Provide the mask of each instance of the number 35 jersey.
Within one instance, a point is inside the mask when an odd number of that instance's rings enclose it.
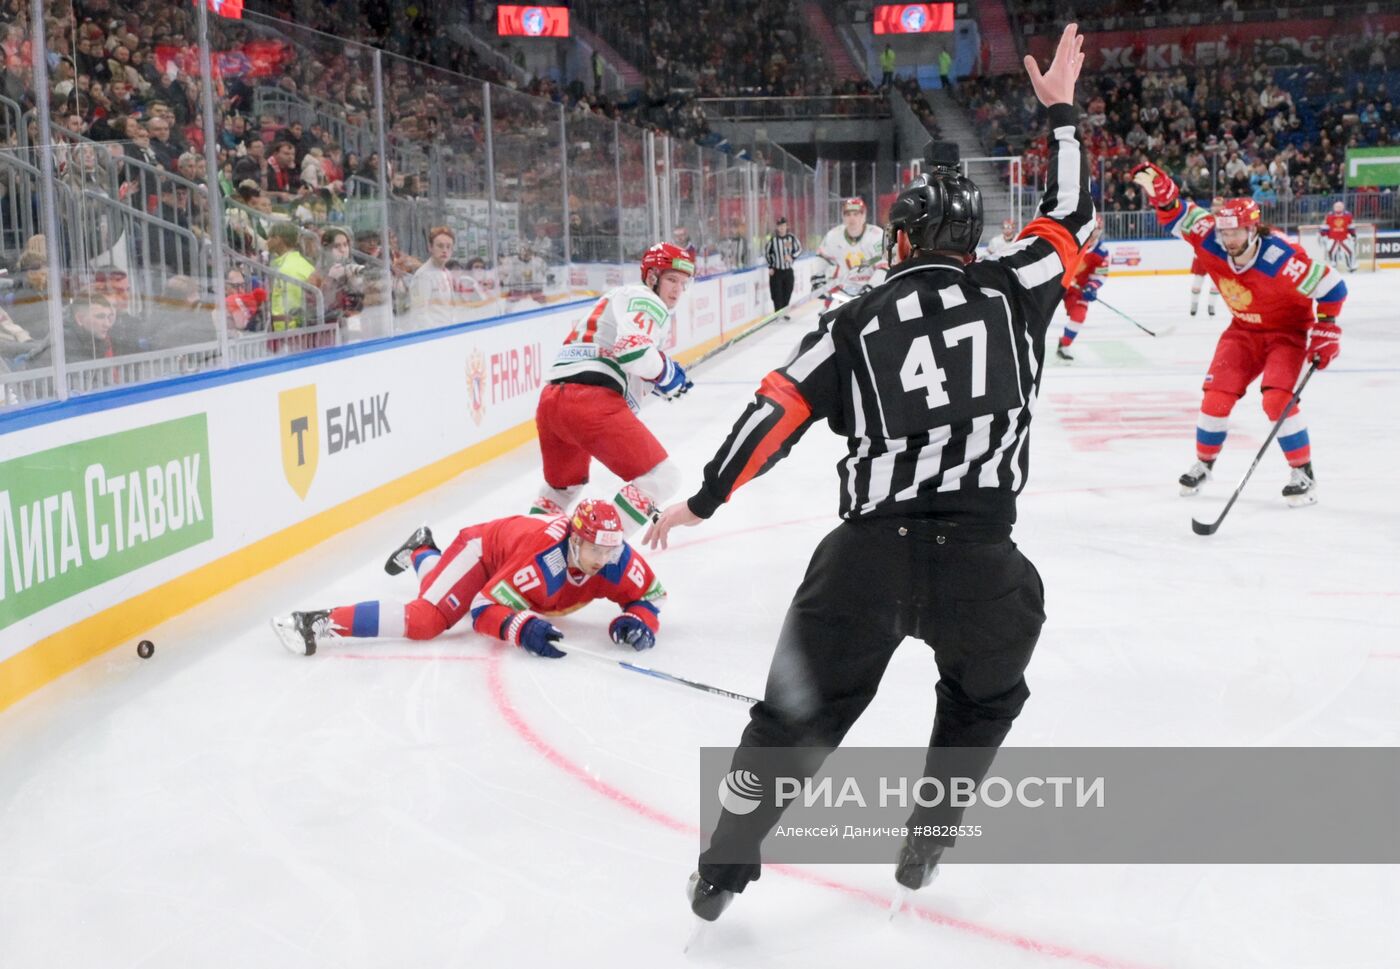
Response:
[[[838,464],[841,517],[849,519],[883,515],[934,517],[962,523],[1007,526],[1015,522],[1015,499],[1026,483],[1029,467],[1029,430],[1042,370],[1045,333],[1064,290],[1064,279],[1093,230],[1093,210],[1070,104],[1049,109],[1055,157],[1039,217],[1029,223],[1017,241],[995,256],[968,263],[940,254],[920,254],[893,267],[884,285],[823,315],[786,365],[770,373],[705,472],[702,488],[687,502],[693,514],[708,518],[734,491],[778,462],[813,423],[822,420],[847,440],[847,455]]]

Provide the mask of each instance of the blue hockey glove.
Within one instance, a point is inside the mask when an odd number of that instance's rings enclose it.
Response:
[[[546,620],[536,617],[530,617],[521,628],[518,635],[518,645],[536,655],[547,658],[560,658],[567,655],[555,647],[554,643],[562,640],[563,636],[559,630]]]
[[[613,619],[609,627],[609,634],[614,643],[628,645],[638,652],[653,648],[655,644],[655,636],[651,629],[640,619],[633,615],[625,613]]]
[[[1090,279],[1081,287],[1081,297],[1086,302],[1092,302],[1097,300],[1099,288],[1102,286],[1102,280],[1096,279]]]
[[[665,366],[660,376],[654,382],[654,393],[669,400],[673,400],[681,396],[693,387],[683,368],[670,358],[665,357]]]

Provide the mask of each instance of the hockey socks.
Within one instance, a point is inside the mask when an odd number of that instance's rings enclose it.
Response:
[[[1277,441],[1289,465],[1296,468],[1307,464],[1311,461],[1310,440],[1305,419],[1301,415],[1300,409],[1295,405],[1279,429]],[[1277,421],[1283,414],[1283,408],[1293,399],[1290,391],[1272,388],[1264,390],[1263,397],[1264,409],[1270,420]]]
[[[332,624],[340,635],[359,638],[402,638],[404,634],[404,608],[402,603],[374,600],[333,608],[330,614]]]
[[[646,473],[625,484],[613,498],[613,502],[625,518],[624,527],[629,533],[655,520],[660,514],[663,504],[680,487],[681,475],[678,469],[667,457]]]
[[[530,515],[553,516],[561,516],[567,514],[585,485],[577,484],[562,488],[553,487],[546,482],[542,487],[540,492],[529,511]]]
[[[1234,396],[1216,391],[1207,391],[1203,398],[1196,429],[1196,444],[1197,458],[1208,465],[1214,462],[1221,450],[1227,435],[1229,416],[1236,400]]]

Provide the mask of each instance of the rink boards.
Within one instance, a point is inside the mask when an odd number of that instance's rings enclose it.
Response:
[[[308,353],[298,357],[106,393],[0,416],[0,710],[114,646],[345,529],[534,438],[534,405],[557,347],[590,299],[503,318]],[[762,322],[769,310],[766,268],[697,279],[679,305],[665,348],[684,363]],[[805,294],[815,259],[798,263],[794,293]]]

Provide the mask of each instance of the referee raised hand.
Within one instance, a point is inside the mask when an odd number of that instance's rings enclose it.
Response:
[[[902,191],[891,208],[887,239],[891,269],[883,285],[821,316],[789,364],[769,374],[706,469],[695,495],[666,509],[644,540],[664,547],[671,529],[710,517],[746,483],[772,468],[818,420],[849,441],[849,454],[839,465],[840,524],[821,541],[787,613],[762,701],[755,705],[731,767],[760,776],[811,777],[821,763],[793,748],[834,748],[873,698],[894,650],[908,636],[932,646],[939,673],[926,776],[982,778],[1029,694],[1024,677],[1044,619],[1043,588],[1036,570],[1011,540],[1018,495],[1028,481],[1032,411],[1040,383],[1047,327],[1064,291],[1062,281],[1095,227],[1073,96],[1083,57],[1076,25],[1065,28],[1051,66],[1043,74],[1029,56],[1025,65],[1035,93],[1048,110],[1052,165],[1038,217],[998,256],[974,260],[983,224],[982,193],[958,170],[956,145],[930,145],[927,174]],[[760,844],[782,812],[766,803],[745,816],[724,812],[690,886],[692,909],[711,920],[760,872]],[[910,837],[897,860],[896,878],[909,888],[926,885],[951,838]],[[957,826],[961,808],[916,809],[910,826]],[[955,770],[946,748],[978,748],[960,753]]]

